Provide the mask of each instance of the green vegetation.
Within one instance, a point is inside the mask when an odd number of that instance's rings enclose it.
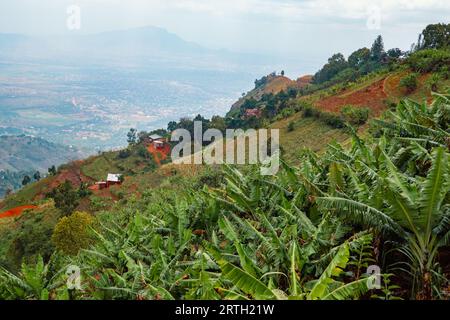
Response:
[[[362,108],[356,107],[349,105],[342,107],[341,113],[344,119],[344,120],[353,125],[362,125],[366,123],[368,119],[369,115],[369,111],[370,112],[368,108]]]
[[[71,183],[69,181],[65,181],[65,182],[56,188],[51,191],[51,192],[46,196],[53,199],[56,208],[60,210],[63,215],[70,215],[75,209],[79,204],[80,196],[79,191],[75,190]]]
[[[407,64],[413,71],[422,73],[433,72],[437,72],[441,71],[450,64],[450,54],[449,50],[441,50],[427,49],[413,53],[409,58],[408,56]]]
[[[385,52],[381,36],[377,38],[371,48],[362,48],[351,54],[347,60],[340,54],[335,54],[314,78],[314,83],[301,88],[293,87],[275,94],[261,91],[280,77],[274,73],[254,82],[260,96],[251,93],[225,117],[182,119],[152,133],[167,137],[171,131],[181,128],[193,133],[194,121],[202,121],[204,131],[210,128],[280,128],[282,166],[276,176],[261,176],[259,166],[182,166],[168,165],[158,169],[145,147],[149,133],[130,130],[128,136],[129,148],[116,152],[106,152],[77,164],[49,170],[55,176],[74,175],[82,181],[103,180],[108,172],[121,173],[127,176],[122,185],[92,193],[84,182],[74,187],[68,180],[52,190],[45,189],[57,178],[48,177],[27,186],[18,194],[10,196],[3,204],[6,209],[33,199],[40,209],[0,223],[1,242],[0,247],[0,299],[246,299],[338,300],[347,299],[449,299],[448,249],[450,245],[450,130],[450,94],[435,94],[430,104],[398,99],[406,95],[397,88],[402,85],[411,93],[410,98],[428,98],[429,90],[442,92],[448,80],[448,49],[445,25],[432,25],[425,29],[414,51],[405,53],[395,47]],[[344,97],[365,90],[369,95],[379,89],[395,92],[384,101],[390,108],[380,118],[368,120],[376,113],[358,100],[354,103],[341,103],[339,108],[319,108],[315,102],[334,96]],[[67,265],[82,265],[82,290],[67,291]],[[381,268],[381,274],[371,275],[369,271],[374,266]],[[38,200],[45,190],[51,199]],[[381,280],[381,287],[374,287],[377,278]],[[247,113],[251,109],[259,109],[260,113]],[[384,85],[392,80],[391,88]]]
[[[156,164],[153,158],[145,148],[142,142],[138,141],[135,144],[131,145],[126,149],[115,152],[103,152],[98,156],[86,160],[81,167],[82,174],[96,181],[103,181],[106,177],[108,173],[121,173],[125,175],[130,175],[130,176],[152,171],[156,168]]]
[[[440,264],[439,251],[449,244],[448,210],[450,203],[450,176],[448,141],[450,137],[448,110],[450,95],[439,95],[430,106],[409,101],[400,102],[395,111],[388,112],[383,119],[373,122],[372,136],[362,139],[353,133],[353,141],[349,149],[333,142],[322,156],[307,150],[300,157],[301,167],[293,167],[284,162],[278,174],[271,177],[261,177],[257,166],[241,168],[223,167],[224,178],[203,180],[203,189],[182,187],[183,192],[164,187],[145,193],[139,198],[125,200],[113,209],[98,216],[100,224],[95,243],[90,248],[69,259],[72,264],[83,265],[83,290],[72,293],[71,299],[307,299],[402,298],[428,299],[445,297],[448,282]],[[10,287],[27,281],[25,270],[43,270],[48,267],[38,260],[38,265],[25,265],[16,277],[4,269],[1,273],[0,295],[4,298],[24,298],[23,294],[15,294]],[[49,297],[55,299],[64,297],[60,277],[53,277],[51,281],[44,281],[37,291],[29,291],[26,297]],[[385,281],[379,289],[373,288],[374,276],[367,275],[367,267],[374,264],[380,266]],[[54,253],[50,264],[55,267],[61,253]]]
[[[435,49],[448,48],[450,45],[450,24],[438,23],[440,24],[431,24],[426,27],[420,35],[418,43],[415,50],[428,49]]]
[[[8,224],[1,230],[2,238],[0,245],[0,266],[6,267],[11,271],[16,271],[20,266],[22,262],[28,262],[32,261],[39,255],[43,257],[47,262],[50,258],[54,251],[54,247],[50,240],[55,225],[60,216],[60,211],[50,207],[36,212],[30,213],[25,211],[20,217],[14,218],[14,224]]]
[[[88,213],[84,212],[75,212],[69,216],[61,218],[53,230],[52,241],[57,249],[68,255],[75,255],[82,249],[86,249],[91,245],[93,241],[90,228],[94,225],[94,217]]]
[[[31,181],[31,178],[27,175],[26,175],[23,177],[22,184],[24,186],[28,185]]]
[[[418,84],[417,75],[418,74],[412,73],[413,74],[409,74],[400,80],[400,86],[405,88],[408,94],[409,93],[410,93],[417,89]]]

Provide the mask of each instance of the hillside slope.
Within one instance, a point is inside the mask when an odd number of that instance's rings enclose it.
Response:
[[[300,87],[304,85],[305,81],[309,81],[307,77],[300,78],[298,82],[292,80],[284,76],[277,76],[272,74],[268,76],[266,82],[250,91],[231,106],[230,114],[237,109],[238,111],[245,101],[251,99],[260,100],[264,94],[276,94],[282,91],[286,91],[290,87]]]
[[[30,136],[21,135],[19,136],[0,136],[0,171],[12,171],[35,170],[45,172],[53,165],[59,165],[83,157],[83,154],[74,148],[64,146],[47,141],[43,139]]]
[[[4,196],[7,191],[14,191],[21,187],[23,177],[27,175],[32,178],[35,172],[38,171],[42,173],[46,173],[48,169],[53,166],[57,166],[83,157],[83,153],[73,148],[64,146],[47,141],[43,139],[25,135],[13,136],[9,135],[7,136],[0,136],[0,199]]]
[[[122,157],[119,152],[108,152],[63,166],[57,175],[28,186],[0,204],[0,208],[9,209],[15,206],[26,205],[43,199],[45,194],[68,179],[75,187],[79,187],[82,181],[91,184],[103,179],[110,172],[122,173],[127,177],[124,186],[116,188],[116,192],[131,195],[137,192],[143,192],[148,188],[155,188],[165,181],[167,177],[173,176],[173,172],[184,175],[186,171],[197,174],[203,171],[202,166],[157,165],[150,154],[145,155],[145,148],[139,144],[132,148],[131,156]],[[338,85],[334,86],[292,99],[290,105],[302,104],[308,102],[318,109],[326,112],[339,113],[343,106],[350,104],[356,107],[368,107],[370,111],[370,117],[377,117],[389,107],[389,103],[397,102],[400,98],[409,97],[416,100],[428,100],[431,95],[431,91],[426,84],[426,79],[430,77],[428,73],[420,77],[418,87],[414,92],[408,93],[398,87],[399,79],[405,76],[409,71],[399,71],[375,73],[343,87]],[[285,116],[279,117],[267,124],[271,128],[280,129],[280,144],[285,158],[288,162],[296,163],[301,150],[307,148],[320,153],[332,141],[343,143],[351,137],[344,128],[337,128],[329,125],[317,117],[305,117],[303,111],[298,111]],[[312,77],[306,76],[294,81],[282,76],[274,76],[269,78],[265,84],[251,91],[233,105],[230,112],[238,110],[240,105],[249,99],[261,99],[262,95],[269,92],[275,94],[293,86],[298,88],[308,86]],[[42,166],[47,167],[56,161],[46,156],[62,154],[52,149],[57,147],[37,139],[27,138],[21,138],[28,142],[19,144],[15,148],[35,157],[36,150],[24,148],[29,142],[31,146],[39,145],[48,146],[49,150],[38,154],[44,158]],[[111,201],[115,198],[107,192],[96,196],[107,198],[106,201]],[[448,79],[440,84],[443,89],[450,84]],[[67,162],[64,157],[59,162]],[[10,137],[3,140],[17,139]],[[5,160],[9,157],[0,157]],[[362,130],[368,126],[362,126]]]

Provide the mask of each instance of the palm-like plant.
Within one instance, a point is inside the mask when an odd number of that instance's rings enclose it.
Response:
[[[431,271],[436,260],[438,249],[449,244],[450,216],[450,208],[448,200],[450,190],[449,163],[448,153],[442,148],[436,148],[432,154],[431,168],[425,178],[419,177],[411,177],[400,171],[385,154],[381,154],[385,170],[374,173],[380,182],[381,192],[384,196],[384,200],[378,203],[367,198],[366,190],[370,190],[372,186],[368,185],[361,179],[356,182],[360,187],[354,191],[362,193],[351,198],[342,197],[320,197],[316,200],[323,210],[333,210],[348,219],[386,232],[395,233],[403,242],[400,250],[408,257],[414,278],[421,283],[420,295],[426,298],[431,298]]]
[[[221,291],[226,293],[226,299],[255,299],[260,300],[271,299],[284,300],[288,299],[295,300],[337,300],[354,299],[363,295],[373,288],[372,285],[375,279],[375,275],[370,276],[346,283],[336,279],[341,276],[349,261],[351,242],[347,241],[335,249],[336,252],[329,264],[317,280],[313,280],[301,286],[298,277],[298,268],[302,266],[298,262],[295,249],[295,245],[291,246],[291,271],[289,275],[284,275],[290,280],[290,286],[288,290],[284,291],[277,288],[263,276],[258,278],[247,268],[240,268],[221,258],[218,262],[222,270],[222,276],[229,281],[232,286],[230,289],[221,289]],[[360,241],[357,237],[353,242]]]
[[[58,299],[63,300],[69,299],[69,294],[63,278],[64,270],[53,272],[51,265],[52,261],[46,264],[44,263],[43,258],[39,255],[35,264],[29,264],[23,263],[20,271],[17,276],[4,268],[0,269],[0,299],[17,299],[40,300]]]
[[[450,118],[450,91],[447,95],[437,94],[433,94],[434,98],[433,102],[429,106],[425,103],[418,103],[407,99],[400,102],[394,112],[388,111],[385,120],[373,120],[378,128],[390,141],[390,154],[395,164],[404,171],[410,170],[412,174],[420,174],[424,167],[431,157],[431,152],[433,148],[440,147],[446,148],[450,150],[450,132],[449,128]]]

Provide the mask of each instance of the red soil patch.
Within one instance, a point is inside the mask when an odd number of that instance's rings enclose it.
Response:
[[[158,149],[154,147],[153,143],[151,143],[147,148],[148,152],[152,154],[156,163],[160,166],[161,165],[161,161],[166,160],[171,150],[170,147],[170,145],[166,143],[163,148],[159,149],[158,147]]]
[[[401,87],[400,84],[401,79],[406,76],[409,72],[404,72],[389,76],[385,81],[384,90],[388,96],[398,101],[404,97],[408,97],[418,101],[422,101],[423,99],[427,99],[427,103],[431,103],[433,99],[431,94],[431,90],[425,86],[426,82],[431,75],[430,73],[424,74],[419,75],[418,80],[418,87],[415,91],[410,93],[406,91],[406,89]]]
[[[100,190],[99,185],[95,184],[95,185],[90,186],[88,189],[92,191],[96,191]]]
[[[36,206],[30,205],[26,205],[24,206],[20,206],[9,210],[4,212],[0,213],[0,219],[4,218],[8,218],[17,216],[21,215],[23,211],[29,209],[34,209],[38,207]]]
[[[82,174],[80,169],[82,162],[80,161],[76,161],[71,164],[69,168],[63,169],[52,181],[49,187],[51,189],[56,188],[67,180],[75,187],[80,187],[81,183],[91,183],[95,181],[95,180]]]
[[[373,116],[379,116],[386,108],[385,101],[387,97],[386,93],[384,91],[384,84],[385,78],[375,82],[369,86],[356,91],[347,91],[340,95],[328,97],[318,101],[316,104],[321,109],[332,112],[339,112],[342,107],[346,105],[350,105],[370,108]]]
[[[313,76],[311,75],[306,75],[301,77],[300,77],[296,80],[298,88],[302,88],[306,86],[311,83]]]

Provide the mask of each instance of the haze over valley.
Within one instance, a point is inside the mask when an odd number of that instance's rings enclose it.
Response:
[[[244,87],[249,89],[255,78],[271,70],[272,65],[269,57],[248,56],[224,51],[206,49],[198,45],[185,41],[161,28],[147,27],[123,31],[109,32],[85,36],[57,36],[35,37],[12,34],[0,34],[0,134],[23,134],[41,137],[50,141],[83,149],[87,153],[121,147],[126,144],[126,133],[132,126],[142,131],[164,127],[170,121],[199,114],[210,116],[217,114],[223,115],[242,93]]]

